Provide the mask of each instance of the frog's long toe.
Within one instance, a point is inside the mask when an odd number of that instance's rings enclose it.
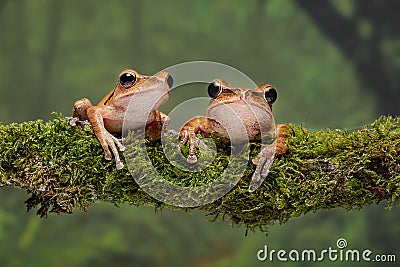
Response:
[[[258,165],[255,171],[252,176],[248,190],[250,191],[248,192],[253,192],[261,185],[262,179],[259,166]]]
[[[188,155],[187,160],[188,163],[193,164],[197,162],[197,157],[194,153],[193,155]]]
[[[116,137],[111,135],[112,139],[114,142],[118,147],[120,151],[123,151],[127,148],[121,143],[122,139],[121,140],[117,138]]]
[[[86,125],[90,125],[90,122],[87,120],[81,120],[77,117],[66,117],[63,119],[68,122],[71,127],[76,127],[78,125],[82,127],[83,129]]]
[[[120,161],[118,162],[116,162],[116,169],[119,170],[123,168],[124,166],[124,164]]]
[[[207,145],[206,146],[205,142],[200,139],[201,138],[196,137],[195,142],[195,146],[198,147],[202,147],[204,150],[208,151],[209,149]]]
[[[70,126],[74,127],[76,126],[78,121],[79,121],[79,118],[75,117],[65,117],[64,119],[68,122]]]
[[[103,146],[104,155],[104,159],[108,160],[112,160],[112,155],[109,149],[108,148],[107,144],[101,144],[102,148]]]

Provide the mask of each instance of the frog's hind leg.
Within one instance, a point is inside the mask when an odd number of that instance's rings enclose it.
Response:
[[[288,135],[289,134],[288,129],[289,129],[288,125],[284,124],[278,124],[276,125],[275,126],[276,135],[275,146],[275,156],[283,154],[285,154],[288,149],[287,145]]]
[[[147,125],[146,126],[146,131],[145,135],[147,139],[152,140],[158,140],[161,138],[163,129],[165,127],[169,124],[170,120],[170,118],[165,114],[156,110],[155,113],[155,120],[151,123]]]
[[[90,125],[87,113],[87,111],[91,106],[92,108],[92,104],[90,100],[86,98],[81,98],[83,99],[78,100],[74,103],[73,110],[73,116],[71,117],[66,117],[66,118],[71,126],[76,126],[78,123],[82,128],[86,125]]]

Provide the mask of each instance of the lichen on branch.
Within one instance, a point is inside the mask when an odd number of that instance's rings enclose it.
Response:
[[[340,207],[351,210],[384,200],[388,200],[388,206],[398,205],[400,193],[400,118],[381,117],[374,123],[354,132],[339,130],[331,130],[312,132],[303,127],[291,124],[287,153],[276,158],[264,183],[254,192],[249,192],[248,187],[254,167],[250,162],[239,183],[223,197],[209,204],[191,209],[204,210],[214,219],[226,219],[237,225],[244,225],[251,230],[256,229],[265,230],[276,221],[283,223],[289,219],[308,213]],[[59,213],[71,213],[76,208],[85,210],[93,203],[101,202],[124,203],[137,206],[146,205],[162,208],[187,209],[167,205],[151,197],[138,186],[127,168],[116,170],[113,162],[104,160],[102,150],[90,127],[72,127],[60,118],[45,123],[40,120],[6,125],[0,125],[0,183],[7,185],[25,189],[31,196],[25,201],[28,209],[38,206],[37,214],[44,217],[49,211]],[[146,145],[147,153],[160,174],[167,180],[180,185],[197,186],[213,179],[229,161],[229,146],[218,140],[214,140],[220,147],[213,163],[214,168],[207,168],[200,173],[180,170],[173,166],[165,156],[160,142],[148,141]],[[250,156],[255,157],[260,147],[258,143],[252,143]],[[132,170],[142,173],[147,170],[136,161],[137,167]],[[142,149],[139,144],[132,143],[130,149]]]

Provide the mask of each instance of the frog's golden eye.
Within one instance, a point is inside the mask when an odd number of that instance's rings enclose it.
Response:
[[[264,92],[264,97],[268,104],[271,105],[276,101],[277,97],[277,93],[276,89],[270,86],[266,88]]]
[[[211,82],[208,87],[208,94],[211,98],[215,99],[216,98],[221,94],[222,90],[222,85],[215,81],[213,82]]]
[[[127,73],[123,73],[120,77],[120,84],[123,88],[127,89],[133,86],[136,82],[136,75],[132,73],[126,72]]]

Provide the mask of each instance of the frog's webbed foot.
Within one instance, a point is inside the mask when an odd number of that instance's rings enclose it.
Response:
[[[123,168],[124,166],[120,158],[118,150],[119,148],[119,151],[123,151],[127,148],[120,142],[122,141],[106,131],[102,133],[100,138],[99,139],[105,154],[104,157],[107,160],[112,160],[112,156],[113,154],[116,162],[116,168],[119,170]]]
[[[65,117],[64,119],[68,122],[70,126],[75,127],[78,125],[80,125],[83,129],[86,125],[90,125],[90,122],[87,120],[81,120],[77,117]]]
[[[197,162],[198,161],[195,151],[196,153],[196,148],[203,148],[204,150],[208,150],[208,146],[198,137],[196,135],[193,128],[192,127],[188,127],[185,129],[181,130],[180,135],[180,141],[178,145],[177,146],[177,153],[181,155],[181,146],[187,144],[185,143],[189,142],[189,150],[187,158],[187,162],[192,164]]]

